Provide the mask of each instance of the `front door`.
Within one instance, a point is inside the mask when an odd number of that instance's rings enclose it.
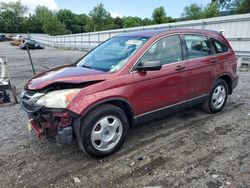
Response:
[[[133,104],[135,104],[135,110],[136,116],[141,116],[165,109],[179,103],[185,103],[187,96],[187,69],[186,62],[183,60],[181,42],[179,35],[171,35],[160,39],[151,46],[145,53],[138,62],[142,64],[146,61],[160,61],[163,65],[161,70],[155,71],[140,72],[136,71],[133,72],[134,76],[135,83],[134,87],[134,93]]]

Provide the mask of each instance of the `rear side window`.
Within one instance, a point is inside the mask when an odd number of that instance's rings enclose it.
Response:
[[[188,59],[192,59],[197,58],[208,56],[212,54],[211,47],[208,39],[207,38],[207,37],[199,35],[184,35],[184,39],[186,43],[186,47],[188,58]]]
[[[167,64],[177,62],[182,60],[182,56],[181,43],[179,35],[175,35],[171,36],[168,36],[158,41],[152,46],[150,48],[143,56],[141,59],[141,61],[142,63],[146,61],[159,61],[163,64]]]
[[[220,53],[227,52],[228,51],[228,47],[223,43],[215,39],[211,39],[211,42],[214,48],[216,53]]]

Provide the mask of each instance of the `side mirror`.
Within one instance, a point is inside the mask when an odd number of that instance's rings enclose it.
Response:
[[[144,61],[146,62],[140,63],[135,67],[135,70],[140,71],[156,71],[161,69],[162,67],[162,65],[160,61]]]

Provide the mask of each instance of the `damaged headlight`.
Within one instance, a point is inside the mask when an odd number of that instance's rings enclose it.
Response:
[[[67,105],[73,100],[75,96],[79,93],[80,89],[66,89],[64,90],[58,90],[49,92],[38,100],[36,103],[37,104],[41,106],[44,106],[50,108],[66,108]]]

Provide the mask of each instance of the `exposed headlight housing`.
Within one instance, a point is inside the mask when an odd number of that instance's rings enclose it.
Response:
[[[37,105],[44,106],[50,108],[66,108],[69,103],[73,100],[78,93],[79,93],[80,89],[66,89],[64,90],[60,90],[52,91],[48,93],[39,99],[36,103]]]

